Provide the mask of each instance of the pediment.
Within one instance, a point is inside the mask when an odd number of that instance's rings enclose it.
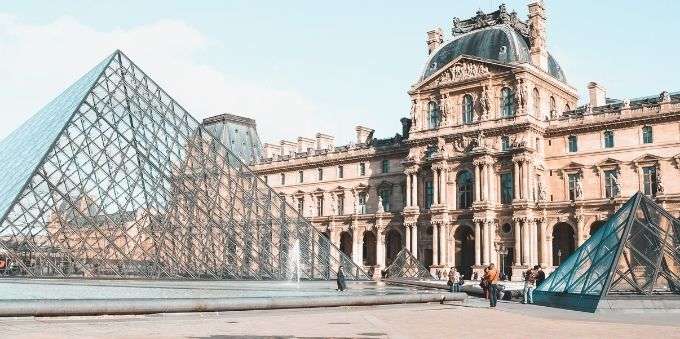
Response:
[[[508,65],[481,58],[464,55],[461,55],[453,60],[447,65],[424,80],[419,84],[415,86],[414,90],[430,89],[444,85],[452,84],[477,79],[483,79],[495,73],[506,71],[514,67]]]
[[[581,169],[585,167],[584,165],[576,162],[570,162],[567,166],[563,167],[563,170],[577,169]]]
[[[635,163],[654,162],[655,162],[661,159],[660,157],[655,155],[650,154],[646,154],[632,160]]]
[[[609,166],[615,166],[621,164],[621,161],[612,158],[608,158],[596,164],[596,166],[600,167]]]

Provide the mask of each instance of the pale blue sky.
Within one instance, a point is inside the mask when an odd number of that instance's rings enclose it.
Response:
[[[256,118],[264,142],[277,142],[282,138],[295,139],[298,135],[311,136],[317,131],[336,135],[338,145],[353,139],[355,125],[360,124],[376,129],[377,137],[391,136],[400,131],[399,117],[408,116],[409,104],[407,91],[418,77],[426,58],[425,32],[440,25],[449,39],[451,17],[469,18],[480,8],[486,12],[497,9],[501,1],[345,1],[339,2],[303,1],[117,1],[108,3],[88,1],[4,1],[0,11],[0,100],[4,101],[6,123],[0,126],[0,138],[4,136],[115,48],[120,48],[198,118],[221,112],[230,112]],[[677,23],[680,1],[604,1],[548,0],[548,44],[551,52],[561,64],[571,85],[583,95],[587,81],[597,81],[607,88],[609,97],[634,97],[656,94],[664,90],[680,90],[679,43],[680,27]],[[505,1],[509,10],[516,10],[521,18],[526,18],[526,1]],[[286,123],[288,117],[297,122]]]

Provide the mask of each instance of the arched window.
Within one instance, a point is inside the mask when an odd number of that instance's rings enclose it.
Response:
[[[472,176],[470,172],[465,170],[458,173],[457,178],[457,187],[458,209],[467,209],[471,207],[473,198],[473,183]]]
[[[463,115],[463,123],[465,124],[469,124],[473,122],[473,99],[471,95],[468,94],[463,97],[463,105],[462,109]]]
[[[438,127],[440,122],[440,112],[437,103],[433,102],[429,102],[428,107],[428,121],[429,127],[430,129]]]
[[[511,117],[515,115],[514,98],[514,94],[510,88],[505,87],[501,91],[501,109],[503,117]]]
[[[540,117],[541,106],[539,89],[535,88],[533,90],[533,106],[534,116],[536,117]]]

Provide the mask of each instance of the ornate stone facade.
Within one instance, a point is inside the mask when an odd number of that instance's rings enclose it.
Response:
[[[550,269],[558,265],[629,197],[639,190],[654,197],[665,208],[676,213],[680,210],[680,182],[670,179],[680,174],[680,93],[664,93],[633,101],[606,99],[603,87],[591,83],[589,103],[577,108],[577,90],[567,84],[560,68],[545,49],[545,10],[541,1],[529,4],[529,21],[522,22],[502,6],[498,11],[462,21],[454,18],[454,39],[443,43],[431,34],[428,40],[430,54],[425,73],[408,92],[412,106],[410,119],[402,119],[404,130],[393,139],[374,139],[371,130],[358,126],[356,144],[336,148],[320,135],[312,145],[300,138],[298,143],[265,144],[264,153],[268,158],[255,165],[255,171],[311,220],[314,225],[357,262],[382,270],[404,245],[434,271],[455,266],[469,276],[480,272],[485,264],[498,263],[513,280],[521,279],[519,272],[534,264]],[[487,45],[455,55],[440,52],[465,49],[455,47],[473,36],[494,30],[508,32],[507,42],[520,36],[522,49],[491,42],[499,54],[489,57]]]

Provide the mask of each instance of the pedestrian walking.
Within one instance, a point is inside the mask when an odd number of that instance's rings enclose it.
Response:
[[[337,290],[341,292],[345,290],[346,288],[345,274],[344,273],[343,266],[339,266],[337,273]]]
[[[540,286],[541,284],[545,279],[546,278],[545,273],[539,265],[536,265],[535,268],[537,271],[536,287]]]
[[[489,287],[490,289],[489,283],[485,278],[487,273],[489,269],[488,265],[487,267],[484,268],[484,272],[480,281],[480,287],[482,288],[485,299],[489,299]]]
[[[491,263],[485,272],[483,279],[488,282],[489,289],[489,293],[490,307],[495,308],[497,303],[497,299],[499,290],[498,281],[499,283],[499,271],[496,269],[495,264]]]
[[[536,281],[538,276],[537,267],[535,266],[525,272],[524,277],[525,275],[525,281],[523,293],[523,299],[522,303],[526,303],[533,304],[533,291],[536,286]]]

